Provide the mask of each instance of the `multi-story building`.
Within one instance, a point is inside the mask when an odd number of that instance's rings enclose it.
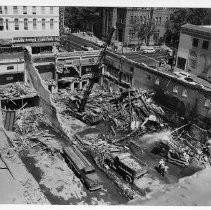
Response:
[[[211,81],[211,26],[198,26],[190,24],[186,24],[181,27],[179,46],[177,56],[176,69],[181,70],[187,71],[192,73],[209,81]]]
[[[35,54],[49,53],[53,54],[56,50],[55,46],[59,44],[59,7],[33,6],[0,6],[0,73],[0,85],[16,81],[24,81],[24,48],[28,50],[30,53]]]
[[[40,6],[0,6],[0,40],[4,43],[10,44],[14,46],[30,46],[32,51],[36,52],[49,51],[55,43],[55,42],[59,41],[59,7],[55,7],[51,6],[52,7]]]
[[[151,21],[154,25],[155,23],[155,28],[150,38],[150,43],[153,44],[158,42],[160,37],[164,37],[165,31],[165,24],[169,17],[172,12],[172,8],[153,8],[145,7],[143,8],[104,8],[103,11],[103,28],[102,33],[104,37],[109,33],[111,27],[115,25],[116,25],[117,29],[115,34],[114,36],[114,40],[118,40],[119,42],[123,42],[129,44],[136,44],[139,42],[137,34],[137,31],[135,31],[134,26],[136,24],[140,24],[145,23]]]

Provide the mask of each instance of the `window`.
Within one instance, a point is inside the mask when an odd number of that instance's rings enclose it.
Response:
[[[13,76],[9,76],[11,77],[6,77],[6,80],[9,81],[10,81],[14,79]]]
[[[25,6],[23,6],[23,14],[27,14],[27,7]]]
[[[188,96],[187,91],[186,89],[182,91],[182,97],[187,97]]]
[[[173,93],[178,93],[178,86],[173,86]]]
[[[37,20],[35,19],[33,19],[33,29],[36,29],[37,27]]]
[[[0,6],[0,14],[2,14],[2,6]]]
[[[51,6],[50,9],[50,14],[53,14],[53,6]]]
[[[202,48],[203,49],[208,49],[209,45],[209,41],[203,41]]]
[[[24,20],[24,30],[28,30],[28,19],[26,17]]]
[[[50,29],[53,29],[54,24],[54,20],[52,19],[50,19]]]
[[[45,7],[43,5],[41,8],[41,13],[44,14],[45,14]]]
[[[4,8],[5,12],[6,15],[8,13],[8,9],[6,5]]]
[[[161,16],[159,19],[159,24],[161,24]]]
[[[32,9],[32,14],[36,14],[36,6],[33,6]]]
[[[44,31],[45,27],[45,19],[42,19],[42,28]]]
[[[158,22],[158,17],[156,17],[155,25],[156,24],[157,26]]]
[[[18,14],[18,7],[17,6],[13,6],[13,12],[14,14]]]
[[[0,31],[3,31],[4,29],[3,20],[4,19],[0,18]]]
[[[209,108],[211,104],[211,103],[210,99],[206,99],[204,104],[204,108],[205,107]]]
[[[6,21],[6,30],[9,30],[9,23],[7,18]]]
[[[7,70],[14,70],[14,66],[7,66]]]
[[[151,76],[149,75],[147,75],[147,80],[151,80]]]
[[[15,30],[19,30],[19,20],[18,19],[14,19]]]
[[[134,67],[130,67],[130,71],[133,72],[134,72]]]
[[[192,45],[194,47],[198,47],[199,39],[193,38]]]
[[[133,16],[131,16],[130,21],[131,24],[133,24],[134,20],[133,21]]]
[[[186,59],[181,57],[178,57],[177,62],[177,67],[183,70],[185,69],[186,61]]]
[[[156,78],[155,81],[155,85],[159,85],[160,83],[160,82],[159,78]]]

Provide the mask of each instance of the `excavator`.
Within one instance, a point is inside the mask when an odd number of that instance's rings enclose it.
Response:
[[[89,79],[88,85],[87,85],[82,97],[78,96],[73,97],[69,97],[67,105],[68,105],[67,112],[72,116],[84,122],[88,125],[94,125],[99,123],[102,119],[101,113],[100,110],[96,109],[92,109],[92,111],[89,111],[85,110],[85,107],[93,88],[94,84],[97,83],[102,75],[102,63],[106,55],[106,51],[108,47],[111,43],[111,41],[113,34],[116,29],[116,27],[112,27],[109,35],[103,49],[102,49],[97,61],[92,71],[92,75]]]

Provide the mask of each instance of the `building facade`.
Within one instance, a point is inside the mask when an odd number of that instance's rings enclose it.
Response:
[[[111,27],[115,25],[117,28],[113,40],[117,40],[117,41],[126,43],[127,44],[136,44],[139,42],[137,34],[137,31],[135,31],[134,26],[136,24],[141,24],[146,23],[150,21],[155,25],[155,29],[152,34],[150,38],[150,44],[156,44],[158,43],[160,38],[164,37],[165,31],[165,24],[173,10],[170,8],[148,8],[150,7],[137,8],[133,7],[135,8],[104,8],[103,11],[103,27],[102,31],[103,37],[107,37],[106,36],[109,32]]]
[[[200,77],[209,81],[211,81],[211,27],[209,26],[198,26],[190,24],[185,24],[182,28],[180,34],[180,38],[178,52],[177,56],[176,69],[190,72]]]
[[[53,47],[54,42],[59,42],[59,7],[34,6],[0,6],[0,43],[4,45],[5,43],[14,46],[44,46],[48,46],[52,45]],[[42,51],[42,49],[37,49],[37,51]],[[46,51],[50,50],[47,47]]]
[[[24,75],[24,48],[32,54],[36,54],[55,53],[56,45],[59,44],[59,7],[33,6],[0,6],[0,73],[0,84],[3,84],[16,81],[21,81],[25,80]]]

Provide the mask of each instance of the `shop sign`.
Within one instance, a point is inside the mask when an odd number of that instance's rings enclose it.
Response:
[[[57,36],[44,36],[40,37],[17,37],[13,38],[13,42],[36,42],[34,43],[39,42],[46,42],[53,41],[51,42],[58,41],[59,41],[59,37]]]

